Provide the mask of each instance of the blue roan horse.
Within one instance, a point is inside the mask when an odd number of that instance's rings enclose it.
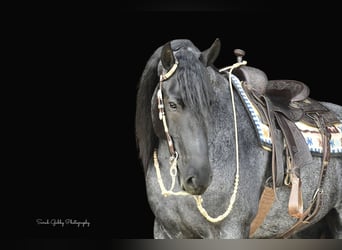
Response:
[[[144,168],[148,200],[155,217],[154,238],[228,238],[232,239],[255,238],[318,238],[323,232],[333,238],[342,238],[342,163],[341,136],[342,106],[325,102],[318,102],[336,117],[334,125],[327,130],[335,132],[336,138],[326,137],[328,115],[324,119],[316,112],[313,116],[321,143],[321,152],[314,152],[303,147],[293,125],[299,123],[303,109],[295,105],[310,103],[314,101],[308,97],[308,88],[300,84],[286,88],[297,81],[273,81],[267,81],[265,86],[262,82],[262,74],[250,67],[245,79],[234,72],[239,72],[239,68],[247,67],[242,59],[243,54],[238,54],[238,62],[226,69],[218,70],[213,64],[220,51],[220,43],[218,39],[207,49],[201,52],[190,40],[178,39],[167,43],[156,50],[148,61],[141,77],[137,95],[136,118],[136,135],[139,154]],[[259,112],[251,113],[249,107],[254,96],[266,110],[265,115],[258,117],[270,126],[271,144],[262,143],[259,136],[261,129],[252,119]],[[272,82],[274,88],[268,91],[268,95],[264,95],[265,91]],[[307,145],[314,142],[306,137]],[[277,96],[277,90],[286,90]],[[249,99],[250,103],[245,104],[244,99]],[[248,94],[248,89],[257,90]]]

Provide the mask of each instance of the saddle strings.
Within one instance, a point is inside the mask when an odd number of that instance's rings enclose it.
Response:
[[[248,63],[245,61],[241,61],[243,62],[238,62],[230,66],[220,69],[219,72],[225,71],[229,70],[228,75],[229,85],[231,94],[233,114],[234,118],[235,141],[236,155],[236,170],[233,193],[231,197],[226,211],[222,214],[214,218],[210,216],[206,210],[202,205],[203,199],[201,195],[192,195],[196,202],[198,209],[202,215],[209,221],[213,223],[221,221],[227,217],[230,213],[236,200],[239,182],[239,162],[238,139],[237,124],[236,111],[232,86],[231,79],[232,70]],[[157,153],[156,149],[153,156],[154,160],[154,166],[156,170],[157,178],[161,191],[162,195],[166,197],[169,195],[176,195],[187,196],[191,194],[183,191],[174,192],[173,189],[175,184],[175,180],[177,173],[177,166],[178,154],[175,150],[175,155],[171,155],[170,162],[170,173],[172,180],[171,186],[169,190],[166,189],[161,176]],[[170,77],[174,72],[177,66],[174,65],[170,71],[173,73],[168,72],[160,77],[160,83]],[[160,117],[163,121],[164,130],[168,131],[164,112],[160,112]],[[160,93],[161,100],[159,104],[163,105],[163,100]],[[159,90],[161,91],[161,87]]]

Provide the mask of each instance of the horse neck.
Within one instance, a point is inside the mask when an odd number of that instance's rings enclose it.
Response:
[[[248,152],[244,152],[247,147],[253,149],[262,151],[260,146],[251,120],[239,96],[232,86],[235,106],[233,108],[231,91],[228,80],[223,76],[218,74],[216,77],[216,81],[213,86],[216,97],[214,102],[212,115],[213,123],[209,138],[210,152],[210,157],[212,164],[212,168],[218,171],[226,178],[233,180],[236,169],[236,140],[235,131],[234,108],[236,113],[237,133],[238,134],[237,139],[239,144],[238,148],[240,157],[238,160],[240,161],[240,172],[249,171],[248,166],[251,164],[243,164],[253,155],[248,155]],[[261,162],[255,161],[258,164],[262,164]],[[242,154],[245,157],[241,157]]]

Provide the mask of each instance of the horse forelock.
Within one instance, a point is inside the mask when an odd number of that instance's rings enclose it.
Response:
[[[179,86],[181,98],[184,105],[192,111],[195,116],[202,119],[204,114],[203,111],[208,111],[210,107],[211,100],[213,96],[213,90],[210,82],[210,78],[209,73],[206,67],[201,63],[196,54],[192,53],[193,52],[188,50],[183,53],[177,53],[177,60],[179,61],[179,65],[177,71],[177,83]]]

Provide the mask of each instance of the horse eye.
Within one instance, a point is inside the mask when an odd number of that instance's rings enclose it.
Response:
[[[173,102],[169,102],[169,104],[170,110],[171,110],[175,111],[177,108],[177,104]]]

